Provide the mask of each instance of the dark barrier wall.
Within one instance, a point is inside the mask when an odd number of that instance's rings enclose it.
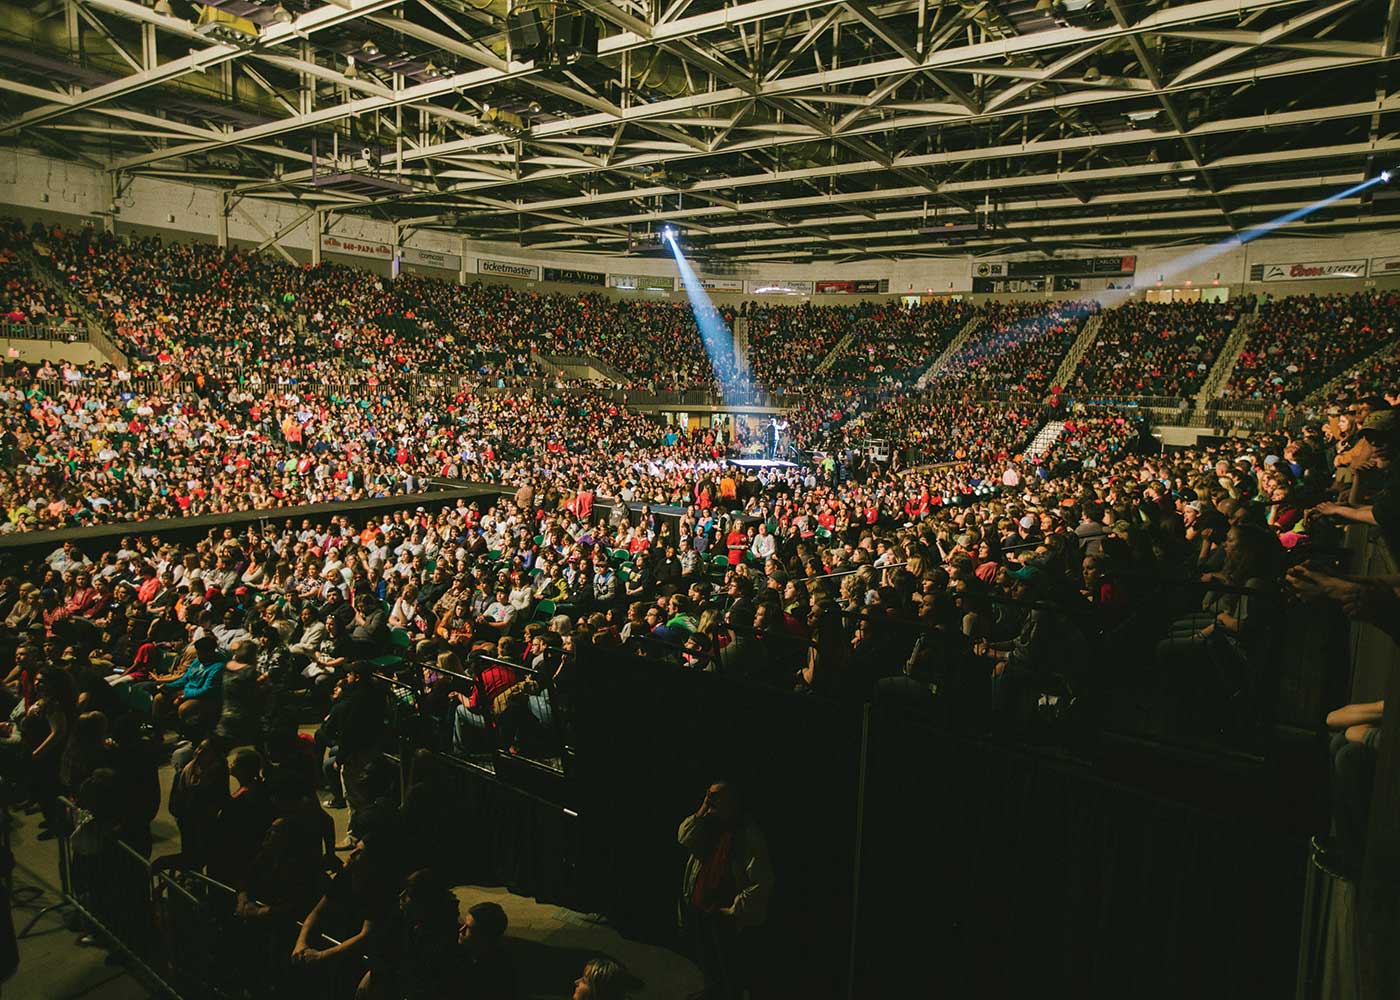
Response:
[[[589,866],[588,896],[627,933],[665,942],[674,936],[683,855],[675,837],[680,820],[696,811],[709,783],[722,777],[739,784],[748,810],[768,840],[778,886],[767,925],[752,941],[760,966],[754,995],[819,998],[844,996],[851,914],[860,738],[860,708],[738,686],[714,675],[683,673],[626,657],[581,653],[576,738],[577,762],[573,770]]]
[[[877,705],[871,710],[852,997],[897,997],[920,978],[928,995],[988,998],[1047,996],[1164,998],[1290,995],[1296,963],[1305,837],[1284,831],[1272,809],[1259,808],[1252,795],[1217,812],[1108,781],[1081,765],[937,732],[899,710]],[[1258,775],[1242,775],[1241,785],[1268,794]]]
[[[896,709],[875,705],[864,727],[862,708],[741,687],[721,678],[596,653],[580,664],[576,776],[583,827],[586,895],[628,932],[664,939],[673,926],[681,855],[675,844],[676,824],[695,809],[709,780],[727,776],[743,785],[752,812],[767,835],[778,876],[777,898],[758,953],[772,995],[812,997],[1287,996],[1295,973],[1306,836],[1279,820],[1291,808],[1269,773],[1248,770],[1222,778],[1218,764],[1202,768],[1200,787],[1193,787],[1188,769],[1170,775],[1137,773],[1128,759],[1106,761],[1120,778],[1037,751],[954,737]]]
[[[494,502],[501,490],[492,484],[462,484],[429,492],[363,500],[233,512],[195,517],[124,522],[48,531],[20,532],[0,535],[0,564],[45,556],[70,540],[87,554],[113,547],[122,537],[154,534],[171,541],[186,543],[205,536],[211,529],[229,527],[241,532],[250,524],[291,520],[298,525],[304,518],[318,524],[343,514],[358,524],[372,516],[420,506],[433,512],[455,504],[459,498]]]

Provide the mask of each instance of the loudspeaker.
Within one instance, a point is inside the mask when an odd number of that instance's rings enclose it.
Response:
[[[534,9],[528,8],[513,12],[508,16],[507,27],[513,58],[518,61],[537,61],[545,49],[545,36],[538,12]]]
[[[559,13],[555,19],[555,45],[556,61],[560,64],[571,64],[582,58],[596,58],[598,49],[599,33],[598,21],[587,12],[570,11]]]

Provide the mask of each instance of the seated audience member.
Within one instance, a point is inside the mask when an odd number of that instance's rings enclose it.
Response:
[[[458,940],[462,956],[462,965],[459,974],[467,995],[484,1000],[517,1000],[517,973],[504,947],[507,917],[500,905],[493,902],[483,902],[474,905],[467,912],[458,932]]]
[[[634,990],[637,981],[621,966],[609,958],[595,958],[587,962],[579,978],[575,982],[571,1000],[625,1000]]]

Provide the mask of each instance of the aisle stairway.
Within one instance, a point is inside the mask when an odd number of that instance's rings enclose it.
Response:
[[[73,307],[82,320],[88,331],[88,343],[104,360],[121,368],[129,367],[128,357],[109,337],[100,322],[81,299],[55,273],[49,263],[27,247],[17,248],[17,256],[24,261],[32,277],[48,286]]]
[[[568,378],[578,378],[594,381],[606,381],[618,386],[627,386],[633,381],[628,375],[592,354],[578,355],[547,355],[532,353],[532,360],[547,375]]]
[[[815,368],[815,373],[820,374],[828,370],[841,355],[845,353],[855,339],[856,334],[854,330],[842,337]]]
[[[1066,425],[1064,421],[1055,420],[1047,423],[1041,428],[1025,451],[1026,459],[1036,459],[1041,457],[1063,433]]]
[[[921,390],[927,387],[930,381],[943,370],[949,359],[962,347],[981,324],[981,315],[974,315],[967,322],[939,356],[920,377],[916,383],[916,388]]]
[[[1084,322],[1079,333],[1056,372],[1052,384],[1063,387],[1068,386],[1080,362],[1096,338],[1102,325],[1103,313],[1095,313]]]
[[[1243,315],[1227,340],[1206,378],[1196,399],[1196,409],[1202,413],[1208,409],[1209,403],[1217,397],[1221,388],[1226,385],[1250,336],[1258,322],[1257,314],[1251,312]]]
[[[1392,355],[1400,350],[1400,341],[1392,341],[1362,358],[1347,364],[1341,371],[1322,386],[1309,393],[1304,401],[1304,405],[1311,405],[1327,399],[1336,391],[1348,374],[1355,369]]]

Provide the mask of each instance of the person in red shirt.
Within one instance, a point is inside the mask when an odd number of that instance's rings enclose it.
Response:
[[[146,563],[141,569],[142,582],[137,589],[137,600],[144,606],[149,604],[161,588],[161,582],[154,567]]]
[[[66,608],[69,614],[75,616],[84,616],[97,609],[102,601],[102,597],[99,591],[92,585],[90,575],[81,571],[75,574],[73,593],[66,604]]]
[[[480,661],[477,672],[477,683],[469,694],[456,693],[457,704],[453,714],[453,747],[460,755],[477,748],[481,737],[494,722],[491,713],[492,706],[498,696],[516,683],[517,674],[510,664],[502,661],[516,659],[519,642],[511,637],[503,637],[497,644],[497,659],[490,661]]]
[[[739,565],[748,546],[747,538],[740,528],[739,522],[736,520],[731,523],[730,531],[726,537],[726,545],[728,557],[730,567]]]

